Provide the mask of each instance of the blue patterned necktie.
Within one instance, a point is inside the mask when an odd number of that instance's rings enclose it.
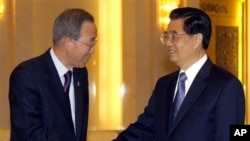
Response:
[[[173,111],[174,109],[173,113],[174,111],[173,115],[173,119],[175,118],[180,108],[185,96],[185,81],[187,78],[184,72],[180,74],[179,83],[178,81],[178,86],[174,102],[174,107]]]
[[[69,70],[68,72],[64,74],[65,80],[63,88],[64,88],[64,92],[67,94],[69,94],[69,89],[71,81],[72,71]]]

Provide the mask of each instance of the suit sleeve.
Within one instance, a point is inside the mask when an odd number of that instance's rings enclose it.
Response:
[[[11,129],[11,141],[43,141],[47,140],[54,141],[65,141],[67,140],[55,132],[47,128],[43,124],[42,117],[42,113],[41,100],[37,90],[36,83],[31,75],[32,72],[28,72],[21,68],[16,68],[13,72],[10,77],[9,98],[10,107]]]
[[[217,102],[215,117],[215,126],[216,124],[215,131],[215,135],[216,141],[229,141],[229,137],[230,125],[235,124],[244,124],[245,104],[244,93],[243,88],[240,82],[236,79],[231,79],[231,80],[227,82],[224,88],[222,89],[219,100]]]
[[[155,95],[154,92],[150,99],[148,104],[145,108],[143,113],[140,115],[135,123],[129,125],[127,129],[120,133],[117,138],[112,141],[152,141],[154,137],[155,127],[155,119],[154,121],[155,111]]]

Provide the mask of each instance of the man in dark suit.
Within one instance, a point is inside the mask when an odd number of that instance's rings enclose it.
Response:
[[[88,93],[88,77],[87,70],[85,66],[88,60],[94,52],[94,46],[96,42],[97,31],[93,16],[83,9],[67,9],[60,14],[55,20],[53,28],[53,47],[48,49],[44,54],[19,64],[13,71],[10,77],[9,100],[10,106],[11,128],[11,141],[86,141],[86,137],[87,131],[89,98]],[[65,73],[70,75],[64,77]]]
[[[170,22],[167,29],[164,33],[161,39],[166,48],[168,54],[171,61],[181,69],[177,71],[162,77],[158,80],[148,104],[143,112],[135,123],[129,125],[127,129],[120,133],[114,141],[202,141],[229,141],[230,125],[235,124],[244,124],[245,104],[243,87],[240,81],[234,76],[223,68],[217,66],[211,62],[206,53],[209,43],[211,35],[211,21],[208,15],[199,9],[188,7],[183,8],[177,8],[170,13]]]

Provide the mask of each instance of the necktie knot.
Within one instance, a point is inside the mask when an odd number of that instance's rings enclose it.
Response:
[[[184,81],[188,78],[187,77],[184,72],[180,74],[180,75],[179,81],[182,82],[186,82]]]
[[[72,72],[70,69],[68,72],[64,74],[65,81],[64,84],[64,92],[67,93],[69,92],[69,89],[71,81]]]

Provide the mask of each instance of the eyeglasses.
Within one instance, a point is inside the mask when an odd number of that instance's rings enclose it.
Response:
[[[97,42],[96,38],[95,40],[93,40],[89,43],[84,43],[78,40],[73,40],[75,41],[85,45],[89,47],[90,47],[90,48],[95,46]]]
[[[180,37],[178,36],[184,35],[188,35],[190,34],[182,33],[184,34],[180,34],[173,32],[165,32],[161,35],[160,40],[163,45],[164,43],[165,45],[166,41],[171,40],[171,41],[175,41]]]

